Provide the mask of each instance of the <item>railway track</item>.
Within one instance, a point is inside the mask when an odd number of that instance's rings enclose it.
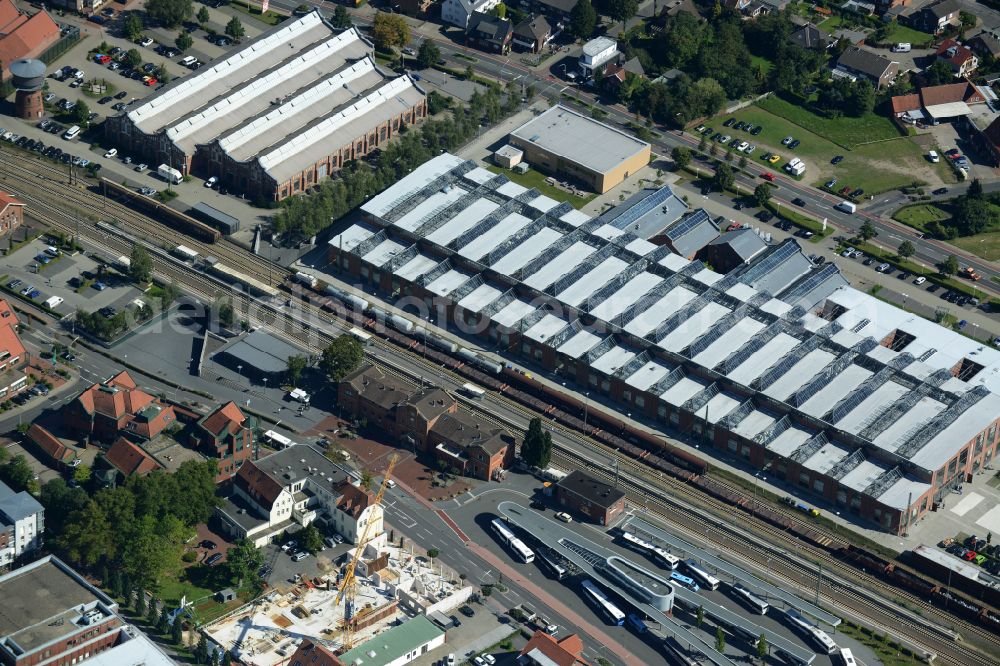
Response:
[[[672,494],[730,519],[745,520],[744,515],[671,477],[651,475],[647,467],[571,429],[552,422],[551,427],[573,441],[617,462],[618,474],[610,473],[607,466],[595,465],[569,448],[560,446],[557,455],[606,478],[618,478],[635,505],[650,506],[666,522],[720,543],[731,543],[745,556],[752,552],[757,565],[769,567],[776,559],[775,551],[768,551],[712,522],[685,520],[689,513],[673,510]],[[316,352],[336,336],[316,326],[310,326],[276,304],[264,304],[240,292],[236,292],[189,267],[181,267],[169,261],[157,261],[156,272],[200,296],[211,299],[221,292],[230,294],[236,310],[253,321],[279,330]],[[996,660],[963,643],[929,635],[926,625],[917,623],[901,612],[894,614],[889,624],[883,607],[877,606],[852,587],[831,586],[826,589],[826,597],[845,606],[872,625],[901,636],[937,655],[942,662],[952,664],[996,664]],[[985,645],[997,646],[993,635],[928,605],[923,600],[850,567],[817,548],[800,542],[778,529],[755,520],[754,529],[791,553],[822,563],[826,571],[858,580],[873,592],[920,609],[922,616],[951,629],[966,638],[975,637]],[[166,228],[116,202],[108,201],[107,217],[120,223],[124,231],[140,242],[163,247],[162,242],[187,245],[200,252],[213,254],[232,266],[259,276],[263,271],[287,271],[228,242],[208,245]],[[18,194],[31,202],[33,217],[72,234],[77,227],[65,219],[66,208],[103,206],[103,197],[86,190],[69,187],[59,190],[63,198],[58,207],[50,202],[51,191],[4,160],[0,160],[0,176],[18,185]],[[131,251],[132,241],[81,223],[80,234],[92,244],[126,255]],[[412,361],[426,368],[425,377],[438,377],[460,384],[465,381],[460,375],[420,357],[412,348],[402,349]],[[488,400],[527,419],[539,415],[501,394],[490,394]],[[331,319],[316,306],[299,301],[303,311],[342,332],[351,326]],[[42,163],[36,163],[37,170],[46,172],[49,182],[64,185],[66,175],[61,169]],[[789,565],[782,570],[788,581],[808,587],[810,575]],[[370,353],[367,357],[386,371],[413,382],[415,378]],[[399,354],[401,348],[376,338],[377,348]],[[496,421],[498,416],[476,404],[469,407]],[[783,512],[796,521],[802,521],[794,512]],[[501,426],[510,427],[510,419],[501,419]],[[744,489],[726,483],[740,493]]]

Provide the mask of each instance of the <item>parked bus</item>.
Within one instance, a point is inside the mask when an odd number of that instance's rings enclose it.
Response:
[[[624,613],[608,599],[608,597],[595,585],[589,580],[583,580],[582,585],[586,598],[594,605],[602,616],[610,623],[619,626],[623,625],[626,617]]]
[[[701,589],[699,586],[692,578],[673,571],[670,576],[672,581],[692,591],[697,592]]]
[[[857,662],[853,656],[852,651],[848,648],[842,648],[840,651],[839,656],[841,663],[845,666],[857,666]]]
[[[630,532],[622,532],[622,537],[627,544],[638,550],[652,559],[661,566],[672,571],[676,569],[680,563],[680,559],[670,553],[666,550]]]
[[[473,399],[480,399],[485,395],[485,391],[473,384],[469,383],[465,383],[457,390],[461,393]]]
[[[522,563],[531,563],[534,559],[534,552],[529,548],[518,538],[514,534],[504,523],[500,518],[494,518],[491,524],[494,531],[498,537],[513,553]]]
[[[763,599],[741,584],[739,583],[734,583],[731,588],[736,598],[749,608],[755,612],[762,615],[766,614],[769,609],[769,604]]]
[[[348,333],[364,345],[366,346],[370,345],[373,337],[369,334],[356,327],[353,327],[348,330]]]
[[[667,656],[669,662],[682,666],[700,666],[700,662],[689,654],[676,640],[673,636],[665,639],[661,644],[663,651]]]
[[[834,641],[822,630],[817,627],[797,610],[793,608],[788,608],[784,612],[794,628],[802,634],[826,654],[830,655],[837,651],[838,647]]]
[[[712,590],[716,590],[720,584],[719,580],[710,574],[704,569],[694,559],[689,559],[684,562],[686,571],[699,583],[701,587]]]
[[[558,580],[562,580],[568,573],[567,569],[561,564],[552,551],[546,548],[540,548],[536,554],[539,562],[542,569],[547,571]]]

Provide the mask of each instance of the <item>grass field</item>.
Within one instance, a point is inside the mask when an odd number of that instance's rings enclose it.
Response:
[[[902,137],[874,144],[861,145],[852,150],[847,150],[821,135],[809,131],[756,105],[737,112],[734,117],[764,127],[762,133],[756,137],[722,127],[722,122],[730,116],[719,116],[708,123],[718,131],[725,131],[755,144],[758,148],[753,155],[755,163],[761,164],[760,157],[769,150],[782,156],[782,160],[772,168],[776,173],[791,157],[798,157],[806,162],[808,169],[804,177],[805,182],[819,186],[834,176],[838,181],[838,188],[849,185],[853,188],[862,187],[868,194],[876,194],[933,178],[936,165],[932,165],[924,159],[921,148],[908,138]],[[802,142],[794,151],[790,151],[780,143],[785,136],[793,136]],[[838,165],[831,165],[832,157],[842,154],[845,159]]]
[[[567,201],[577,209],[581,208],[594,199],[598,195],[592,194],[582,197],[574,195],[563,189],[549,185],[546,181],[547,176],[532,168],[526,174],[519,174],[512,171],[495,166],[488,166],[487,169],[495,173],[502,173],[512,181],[528,188],[536,188],[542,194],[559,201]]]
[[[831,34],[838,29],[842,22],[841,16],[831,16],[820,23],[817,27],[821,30],[829,34]]]
[[[898,210],[892,217],[902,223],[922,231],[926,231],[926,224],[933,221],[942,221],[949,218],[951,215],[940,207],[933,204],[917,204],[919,205],[907,206]]]
[[[760,56],[755,55],[751,55],[751,61],[752,65],[755,70],[759,66],[765,74],[769,73],[773,66],[773,63],[769,60]]]
[[[861,144],[897,138],[900,134],[896,127],[888,118],[871,113],[858,117],[843,116],[832,119],[822,117],[800,106],[791,103],[773,95],[759,103],[760,107],[797,125],[851,150]]]
[[[897,23],[895,29],[890,32],[885,41],[888,42],[907,42],[915,45],[928,43],[933,40],[933,36],[928,33],[922,32]]]
[[[988,232],[983,234],[962,238],[957,238],[948,242],[953,245],[988,260],[993,261],[1000,259],[1000,232]]]

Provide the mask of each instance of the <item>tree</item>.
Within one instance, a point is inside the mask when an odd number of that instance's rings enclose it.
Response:
[[[377,49],[385,51],[395,47],[401,47],[409,42],[411,36],[409,26],[401,15],[378,12],[374,20],[371,33],[373,40]]]
[[[877,236],[878,233],[874,226],[870,221],[866,220],[861,226],[859,230],[859,236],[866,242]]]
[[[700,628],[704,621],[704,610],[703,606],[699,605],[697,609],[696,616],[696,625]]]
[[[904,240],[898,248],[897,252],[900,258],[907,259],[915,254],[915,248],[913,244],[908,240]]]
[[[597,14],[590,0],[578,0],[576,4],[571,11],[569,29],[572,34],[579,39],[587,39],[593,35],[597,22]]]
[[[82,99],[77,102],[72,114],[74,119],[78,124],[84,125],[88,124],[90,112],[89,105]]]
[[[155,76],[160,83],[165,83],[169,82],[172,77],[171,76],[166,68],[165,63],[161,63],[156,69]]]
[[[490,12],[493,16],[502,19],[506,18],[507,12],[507,6],[501,2],[496,5]]]
[[[73,475],[73,479],[78,485],[83,485],[90,481],[93,472],[89,466],[81,464],[74,469]]]
[[[321,369],[334,381],[339,381],[359,367],[364,358],[364,349],[360,342],[352,336],[344,334],[334,340],[322,353],[320,364]]]
[[[942,274],[951,276],[957,274],[960,266],[957,257],[954,255],[950,255],[940,264],[940,269]]]
[[[156,622],[156,631],[161,635],[166,635],[170,629],[169,611],[165,602],[161,606]]]
[[[232,656],[230,652],[226,651],[223,655],[222,666],[232,666]]]
[[[768,644],[766,638],[766,636],[762,633],[758,639],[756,646],[757,650],[757,655],[761,662],[763,663],[768,653]]]
[[[672,148],[671,157],[677,169],[682,169],[688,166],[691,161],[691,153],[686,147],[680,146]]]
[[[140,66],[143,61],[141,53],[137,49],[133,48],[127,51],[124,60],[126,65],[130,68],[134,69]]]
[[[980,180],[977,178],[971,181],[966,193],[966,197],[972,199],[980,199],[984,198],[984,191]]]
[[[135,42],[142,36],[143,24],[138,14],[134,12],[128,12],[123,22],[123,32],[126,38],[130,41]]]
[[[219,323],[226,327],[232,327],[235,322],[235,311],[231,301],[227,300],[217,302],[215,310]]]
[[[199,24],[203,25],[208,23],[210,19],[210,14],[207,8],[203,6],[199,9],[197,13],[196,18]]]
[[[146,4],[147,14],[168,28],[174,28],[178,26],[193,15],[193,9],[192,0],[149,0]]]
[[[960,236],[968,236],[983,233],[994,221],[994,210],[989,201],[981,197],[974,197],[964,196],[955,200],[954,212],[952,225]]]
[[[15,491],[29,490],[34,481],[34,473],[25,456],[21,454],[17,454],[10,459],[0,470],[0,478]]]
[[[551,435],[542,429],[541,419],[537,417],[530,421],[521,446],[521,457],[528,466],[539,468],[547,467],[551,456]]]
[[[178,615],[173,621],[171,628],[171,637],[173,642],[178,646],[182,645],[183,639],[183,629],[182,625],[183,623],[181,617]]]
[[[153,267],[151,258],[144,246],[137,243],[133,245],[130,258],[129,273],[132,280],[139,284],[143,284],[147,283],[151,280]]]
[[[735,181],[735,176],[731,167],[725,164],[720,164],[717,168],[713,179],[713,183],[718,190],[723,191],[732,187]]]
[[[232,580],[236,582],[237,587],[242,586],[245,580],[261,568],[264,563],[264,554],[255,547],[253,543],[246,539],[240,539],[227,553],[227,566]]]
[[[332,17],[332,21],[335,28],[342,29],[348,28],[353,24],[350,15],[343,5],[338,5],[335,9]]]
[[[427,552],[427,557],[433,560],[437,558],[440,554],[439,549],[435,548],[430,548]]]
[[[159,610],[160,603],[157,597],[155,595],[150,598],[146,619],[147,623],[151,628],[156,626],[157,620],[159,616]]]
[[[758,207],[762,208],[766,207],[771,197],[771,186],[764,184],[758,184],[754,190],[754,197]]]
[[[185,51],[193,46],[193,40],[189,32],[184,31],[180,31],[175,41],[175,44],[180,51]],[[201,9],[206,10],[203,6]]]
[[[151,515],[146,515],[134,521],[131,527],[122,534],[119,549],[124,571],[140,585],[152,586],[165,572],[180,570],[183,543],[188,537],[188,530],[180,520],[170,515],[165,515],[158,518]]]
[[[425,69],[430,67],[437,63],[441,56],[440,50],[434,42],[429,39],[425,39],[421,44],[418,50],[417,57],[417,63],[419,67]]]
[[[310,524],[295,534],[296,538],[301,548],[314,555],[323,548],[323,538],[316,525]]]
[[[140,587],[136,593],[135,614],[140,617],[144,616],[147,612],[146,601],[146,595],[145,590]]]
[[[361,484],[364,489],[370,491],[373,486],[373,473],[368,469],[366,468],[361,471]]]
[[[287,362],[286,375],[289,382],[293,387],[297,386],[301,378],[303,372],[306,368],[308,364],[308,360],[306,356],[302,355],[294,355],[288,357]]]
[[[225,28],[225,34],[229,36],[238,43],[246,35],[245,30],[241,22],[238,17],[234,16],[227,24]]]
[[[717,627],[715,647],[716,651],[722,653],[725,649],[725,636],[723,631],[721,627]]]
[[[193,651],[196,663],[203,664],[208,663],[209,651],[207,640],[205,633],[200,633],[199,641]]]
[[[604,5],[604,9],[611,18],[617,22],[624,22],[636,15],[639,3],[638,0],[605,0]]]

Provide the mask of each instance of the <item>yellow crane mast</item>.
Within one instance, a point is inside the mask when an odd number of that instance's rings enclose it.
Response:
[[[346,568],[338,589],[338,593],[335,604],[339,605],[344,599],[344,624],[342,640],[344,650],[352,649],[354,642],[354,632],[352,620],[354,615],[357,589],[355,574],[356,567],[364,550],[365,545],[369,539],[369,535],[374,521],[369,520],[366,525],[357,545],[353,556]],[[397,455],[393,454],[390,459],[381,484],[374,499],[373,506],[380,506],[394,467],[398,459]]]

